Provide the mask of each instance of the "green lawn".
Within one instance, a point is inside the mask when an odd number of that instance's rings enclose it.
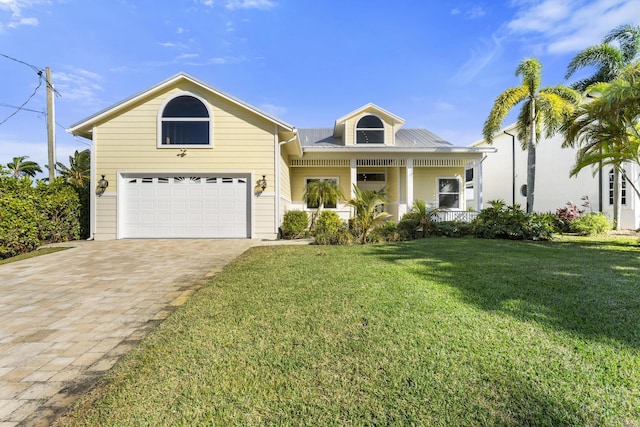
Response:
[[[114,426],[151,425],[395,425],[460,426],[469,425],[640,426],[640,250],[636,240],[581,240],[539,243],[464,239],[433,238],[397,244],[345,247],[291,246],[253,248],[229,266],[149,336],[138,349],[124,359],[98,388],[81,400],[77,409],[61,420],[61,425]]]
[[[0,259],[0,265],[7,264],[18,261],[31,258],[40,256],[61,251],[70,248],[68,247],[44,247],[46,248],[41,248],[28,253],[23,254],[8,258],[4,259]]]

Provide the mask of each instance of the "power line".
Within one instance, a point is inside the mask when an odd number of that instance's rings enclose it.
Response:
[[[42,69],[26,62],[12,57],[8,55],[0,53],[0,56],[18,63],[20,63],[27,66],[37,73],[40,77],[42,75],[43,71]]]
[[[39,77],[39,79],[38,84],[32,94],[28,97],[26,101],[19,106],[16,110],[4,119],[5,120],[0,121],[0,125],[4,124],[7,121],[12,117],[14,116],[26,106],[36,94],[39,88],[41,87],[42,83],[42,76],[40,72]]]
[[[45,110],[35,110],[23,107],[21,110],[24,111],[42,114],[46,114]],[[20,107],[8,104],[2,103],[0,103],[0,107],[2,107],[14,109],[19,109]]]

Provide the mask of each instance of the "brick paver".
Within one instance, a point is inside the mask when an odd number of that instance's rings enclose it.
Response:
[[[74,242],[71,249],[0,266],[0,427],[48,425],[82,392],[88,389],[145,335],[225,265],[258,241],[245,240],[126,240],[95,242]]]

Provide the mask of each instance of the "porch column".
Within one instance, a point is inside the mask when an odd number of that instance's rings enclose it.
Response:
[[[355,159],[351,159],[350,162],[350,181],[351,179],[350,186],[350,198],[354,198],[355,194],[353,186],[358,184],[357,183],[357,160]]]
[[[477,205],[476,210],[481,211],[483,208],[483,175],[482,170],[483,160],[478,161],[477,172],[477,177],[475,178],[477,190]]]
[[[411,209],[413,203],[414,197],[413,186],[414,182],[413,177],[413,158],[408,158],[406,161],[406,192],[407,212]]]

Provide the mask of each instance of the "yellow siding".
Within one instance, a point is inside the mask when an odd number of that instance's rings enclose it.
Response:
[[[414,199],[419,199],[423,200],[428,204],[436,205],[437,201],[437,179],[445,177],[457,177],[461,179],[464,175],[464,168],[414,168],[413,172],[414,176]],[[464,199],[464,192],[462,187],[461,189],[462,199]]]
[[[111,240],[116,239],[116,197],[113,195],[108,195],[106,194],[101,197],[96,197],[96,226],[94,234],[94,240]]]
[[[183,91],[175,88],[166,93],[134,106],[123,114],[97,126],[98,137],[96,154],[98,161],[97,175],[105,174],[110,183],[108,192],[117,192],[116,172],[124,170],[210,171],[253,171],[258,178],[265,174],[269,185],[266,191],[273,191],[274,176],[274,129],[273,124],[224,99],[208,93],[199,93],[195,87],[190,87],[193,93],[205,99],[210,105],[213,117],[213,147],[188,148],[186,156],[180,158],[178,148],[157,148],[157,120],[159,111],[164,101]]]
[[[350,196],[351,181],[350,168],[328,167],[322,167],[320,168],[291,168],[291,197],[292,201],[302,201],[304,192],[305,178],[324,177],[338,177],[340,187],[346,198]]]
[[[280,184],[280,195],[281,199],[289,201],[291,200],[291,191],[290,168],[288,162],[288,157],[284,148],[281,147],[281,155],[279,160],[280,176],[281,181]]]
[[[254,238],[273,239],[277,238],[277,233],[274,221],[275,197],[272,195],[263,194],[258,197],[254,198]]]
[[[394,145],[395,143],[394,134],[395,136],[395,130],[392,122],[388,121],[385,117],[377,113],[378,112],[374,109],[369,108],[360,114],[350,118],[345,121],[345,129],[344,131],[345,145],[355,145],[355,130],[357,122],[365,115],[372,114],[381,119],[385,127],[385,145]]]

